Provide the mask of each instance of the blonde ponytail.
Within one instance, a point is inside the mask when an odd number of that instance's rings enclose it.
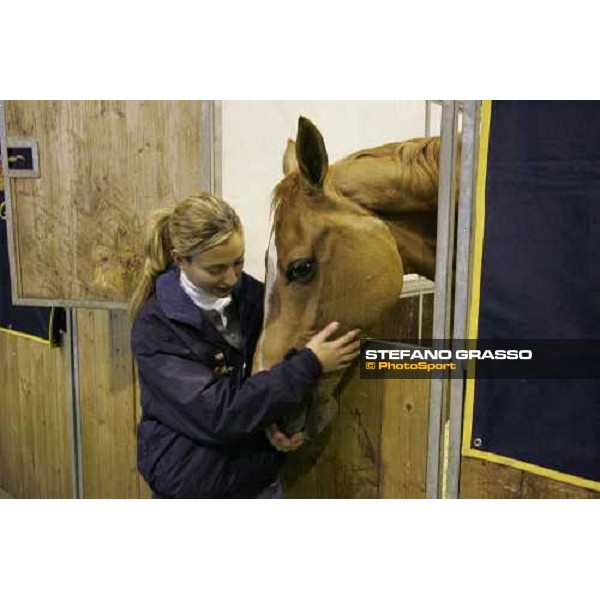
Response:
[[[145,258],[142,277],[130,301],[129,314],[133,321],[145,300],[152,294],[157,276],[167,270],[172,261],[171,251],[172,247],[169,231],[169,221],[173,211],[172,207],[158,210],[152,214],[149,234],[145,245]]]
[[[176,251],[180,256],[188,259],[227,241],[232,234],[242,231],[241,221],[232,207],[223,200],[208,193],[204,193],[194,196],[188,196],[171,208],[160,209],[152,213],[150,231],[146,242],[143,275],[131,299],[129,313],[133,321],[145,300],[153,293],[156,277],[168,269],[172,262],[172,252]]]

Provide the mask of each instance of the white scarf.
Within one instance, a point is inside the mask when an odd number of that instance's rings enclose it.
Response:
[[[180,284],[182,288],[195,305],[202,309],[216,311],[220,316],[225,329],[227,326],[227,318],[224,312],[226,307],[231,303],[232,299],[231,295],[222,298],[208,293],[192,283],[181,269],[180,274]]]

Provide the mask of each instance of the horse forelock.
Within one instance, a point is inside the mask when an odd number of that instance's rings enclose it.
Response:
[[[299,172],[293,172],[282,179],[276,186],[273,191],[271,202],[271,216],[273,217],[277,212],[280,206],[298,193],[299,189]]]
[[[337,211],[350,212],[363,215],[369,214],[362,207],[353,202],[348,202],[335,187],[330,176],[326,177],[321,189],[317,189],[306,182],[297,171],[284,177],[274,189],[271,201],[271,217],[276,226],[282,218],[295,208],[306,208],[311,210],[322,209],[330,211]],[[303,216],[310,214],[305,212]]]

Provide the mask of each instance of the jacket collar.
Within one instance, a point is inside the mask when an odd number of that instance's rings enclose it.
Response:
[[[182,322],[190,325],[198,329],[203,329],[203,324],[202,311],[197,307],[181,287],[179,279],[179,270],[175,265],[167,271],[159,276],[156,281],[156,294],[159,305],[164,314],[170,319]],[[231,292],[234,300],[238,305],[243,307],[244,303],[240,302],[243,292],[245,282],[246,274],[242,272],[242,276]]]
[[[170,319],[183,322],[198,328],[202,326],[202,317],[199,309],[185,293],[181,287],[179,281],[179,268],[173,267],[159,276],[156,281],[156,294],[159,305],[165,315]]]

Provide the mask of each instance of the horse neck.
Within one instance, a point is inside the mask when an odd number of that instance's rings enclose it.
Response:
[[[375,215],[387,224],[395,240],[402,260],[405,274],[415,273],[433,281],[435,273],[436,247],[437,217],[437,210],[426,213],[418,213],[399,216],[395,215]]]
[[[336,188],[337,196],[342,198],[346,202],[352,203],[360,212],[376,217],[386,224],[395,240],[402,261],[405,274],[415,273],[433,281],[435,272],[437,224],[437,187],[434,187],[428,197],[414,198],[409,198],[405,195],[401,198],[389,194],[377,193],[370,194],[368,190],[352,190]],[[378,202],[370,200],[378,197]]]
[[[435,273],[437,225],[437,189],[434,197],[422,211],[410,212],[390,212],[375,210],[373,206],[367,207],[354,202],[360,212],[368,214],[379,219],[385,223],[390,231],[396,243],[402,261],[405,274],[415,273],[433,281]]]

